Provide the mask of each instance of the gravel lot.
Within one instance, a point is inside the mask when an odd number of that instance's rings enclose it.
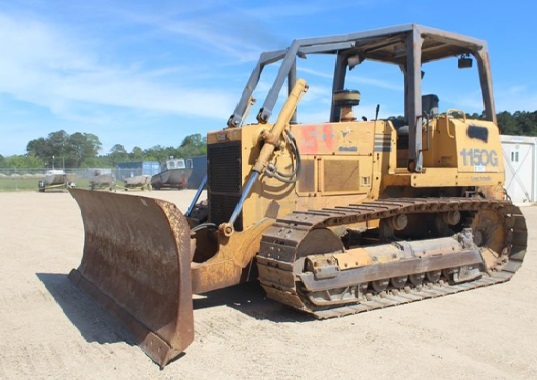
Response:
[[[83,225],[76,202],[65,192],[21,192],[17,193],[0,193],[0,236],[2,260],[0,270],[0,379],[43,378],[80,379],[162,379],[295,379],[372,378],[379,379],[410,378],[475,379],[537,379],[537,275],[537,234],[532,233],[537,225],[537,207],[523,207],[530,231],[529,245],[525,263],[512,280],[507,283],[449,296],[337,319],[317,321],[266,299],[260,286],[249,284],[218,291],[194,300],[196,338],[184,355],[161,371],[134,343],[124,329],[66,279],[70,269],[79,265],[83,246]],[[184,211],[195,191],[170,191],[136,192],[140,195],[163,198],[175,203]]]

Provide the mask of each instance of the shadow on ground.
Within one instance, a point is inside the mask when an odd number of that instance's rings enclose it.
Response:
[[[80,332],[84,339],[88,342],[107,343],[126,342],[131,345],[136,345],[136,341],[127,330],[110,314],[90,297],[70,282],[66,274],[58,273],[36,273],[37,277],[41,281],[71,322]],[[196,323],[196,310],[210,308],[225,305],[259,320],[268,320],[279,323],[284,322],[306,322],[314,320],[309,315],[301,313],[267,298],[259,283],[247,283],[215,291],[202,295],[195,295],[193,300],[194,312],[194,323]]]
[[[96,342],[101,344],[108,343],[126,342],[131,345],[137,344],[134,339],[126,329],[122,327],[118,321],[97,304],[86,294],[70,282],[66,274],[58,273],[36,273],[36,275],[46,288],[71,322],[80,332],[84,339],[88,342]]]
[[[280,303],[267,298],[265,293],[260,284],[256,282],[246,283],[214,291],[203,295],[197,296],[193,299],[194,310],[208,308],[223,305],[230,307],[259,320],[268,320],[274,322],[305,322],[314,320],[311,316],[297,311]]]

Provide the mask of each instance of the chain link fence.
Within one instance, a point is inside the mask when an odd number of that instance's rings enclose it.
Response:
[[[40,169],[30,168],[26,169],[22,168],[0,168],[0,191],[36,190],[38,189],[39,181],[43,180],[48,169]],[[115,169],[105,168],[67,168],[63,170],[77,187],[89,188],[91,179],[96,176],[97,173],[102,174],[114,174]]]
[[[111,175],[115,182],[113,186],[123,187],[124,182],[129,178],[135,177],[143,175],[148,176],[152,176],[161,172],[162,168],[159,163],[147,162],[142,163],[130,163],[124,164],[126,167],[106,168],[74,168],[56,169],[64,171],[70,182],[73,182],[76,187],[85,188],[91,188],[94,183],[101,177],[108,182]],[[29,168],[0,168],[0,191],[38,190],[38,186],[39,182],[44,180],[46,172],[52,169],[47,168],[43,169]],[[195,189],[199,186],[205,176],[207,161],[206,156],[192,158],[193,162],[193,171],[189,178],[188,184],[188,188]]]

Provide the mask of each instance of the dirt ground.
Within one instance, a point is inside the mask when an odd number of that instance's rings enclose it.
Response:
[[[123,378],[128,379],[254,379],[417,378],[467,379],[537,379],[537,254],[537,234],[532,233],[537,225],[537,207],[523,207],[530,231],[529,246],[524,264],[517,274],[507,283],[449,296],[341,318],[322,321],[314,320],[265,298],[262,289],[256,285],[243,285],[215,292],[194,301],[195,341],[180,358],[161,371],[134,343],[123,328],[66,279],[69,271],[80,263],[83,245],[83,227],[78,207],[69,194],[64,192],[48,193],[23,192],[0,194],[0,379],[42,378],[97,379]],[[194,192],[173,190],[136,193],[174,201],[184,212]]]

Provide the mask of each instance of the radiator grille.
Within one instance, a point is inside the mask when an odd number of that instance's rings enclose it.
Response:
[[[242,188],[241,157],[241,146],[239,141],[214,144],[209,144],[207,148],[208,166],[208,185],[209,207],[209,218],[211,222],[218,225],[228,221],[236,206],[240,199]],[[242,213],[238,218],[234,226],[237,231],[242,230]]]
[[[360,187],[359,179],[358,160],[324,160],[324,192],[327,193],[331,192],[335,193],[342,192],[358,192]]]
[[[311,160],[303,159],[301,162],[301,168],[300,177],[298,183],[298,191],[301,193],[311,193],[315,192],[315,161]]]

